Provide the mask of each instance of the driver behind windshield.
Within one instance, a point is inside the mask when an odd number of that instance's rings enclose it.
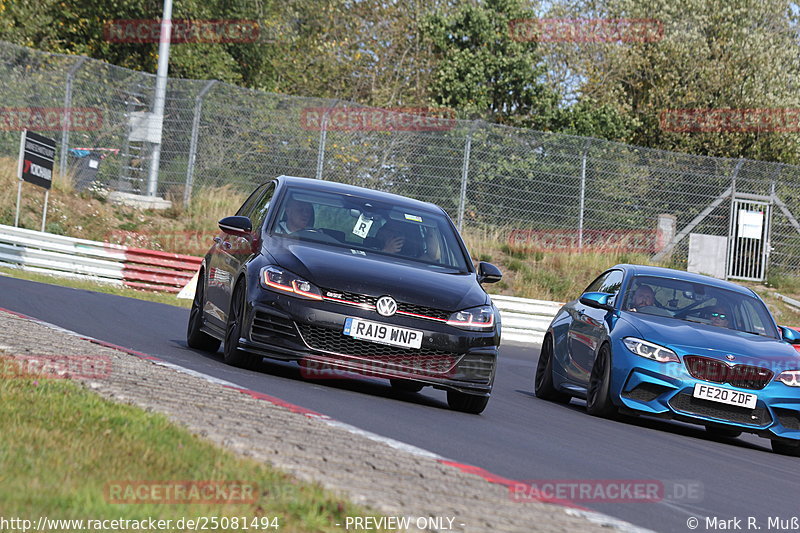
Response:
[[[297,200],[293,198],[287,202],[285,209],[285,217],[278,223],[277,228],[280,233],[293,233],[305,229],[310,228],[312,224],[314,216],[314,211],[313,206],[309,203]]]
[[[655,305],[655,294],[652,288],[647,285],[642,285],[637,288],[629,305],[628,311],[638,311],[645,307],[647,307]]]

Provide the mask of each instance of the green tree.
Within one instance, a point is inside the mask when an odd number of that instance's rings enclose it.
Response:
[[[489,0],[479,3],[467,3],[430,15],[423,23],[423,33],[431,41],[436,62],[430,85],[431,100],[437,104],[506,124],[520,124],[543,128],[548,127],[559,100],[558,95],[543,83],[545,68],[534,42],[523,42],[513,39],[509,30],[509,21],[531,16],[519,0]]]
[[[796,91],[800,78],[800,46],[797,39],[797,9],[787,0],[579,0],[556,3],[547,16],[623,19],[653,19],[662,25],[664,37],[643,42],[553,43],[543,47],[552,72],[568,72],[561,80],[583,98],[611,108],[629,117],[634,129],[629,141],[644,146],[717,156],[742,157],[800,163],[800,139],[796,133],[764,130],[747,132],[713,131],[707,132],[678,132],[662,127],[662,112],[672,109],[773,109],[800,107],[800,94]]]

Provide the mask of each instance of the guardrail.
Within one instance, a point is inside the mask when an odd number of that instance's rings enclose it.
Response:
[[[0,265],[9,266],[42,273],[103,282],[143,289],[177,293],[189,282],[198,269],[202,259],[198,257],[157,251],[69,237],[4,225],[0,225]]]
[[[502,337],[504,341],[526,342],[537,344],[541,344],[545,333],[552,319],[564,303],[547,301],[492,294],[491,298],[501,314],[502,324]]]

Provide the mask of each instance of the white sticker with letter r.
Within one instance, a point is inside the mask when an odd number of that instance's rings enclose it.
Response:
[[[363,212],[359,217],[352,231],[352,233],[361,238],[366,238],[373,223],[373,220],[364,216]]]

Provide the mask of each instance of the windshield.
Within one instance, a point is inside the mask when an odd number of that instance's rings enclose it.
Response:
[[[315,191],[299,188],[291,188],[284,196],[278,211],[278,215],[270,230],[271,235],[325,244],[350,249],[353,253],[363,255],[378,254],[423,264],[432,268],[469,272],[466,259],[456,234],[448,218],[440,213],[398,207],[391,204],[350,195]]]
[[[769,337],[778,338],[777,332],[768,310],[762,302],[755,297],[701,283],[665,278],[646,276],[635,276],[626,294],[622,309],[633,312],[665,317],[730,329]]]

